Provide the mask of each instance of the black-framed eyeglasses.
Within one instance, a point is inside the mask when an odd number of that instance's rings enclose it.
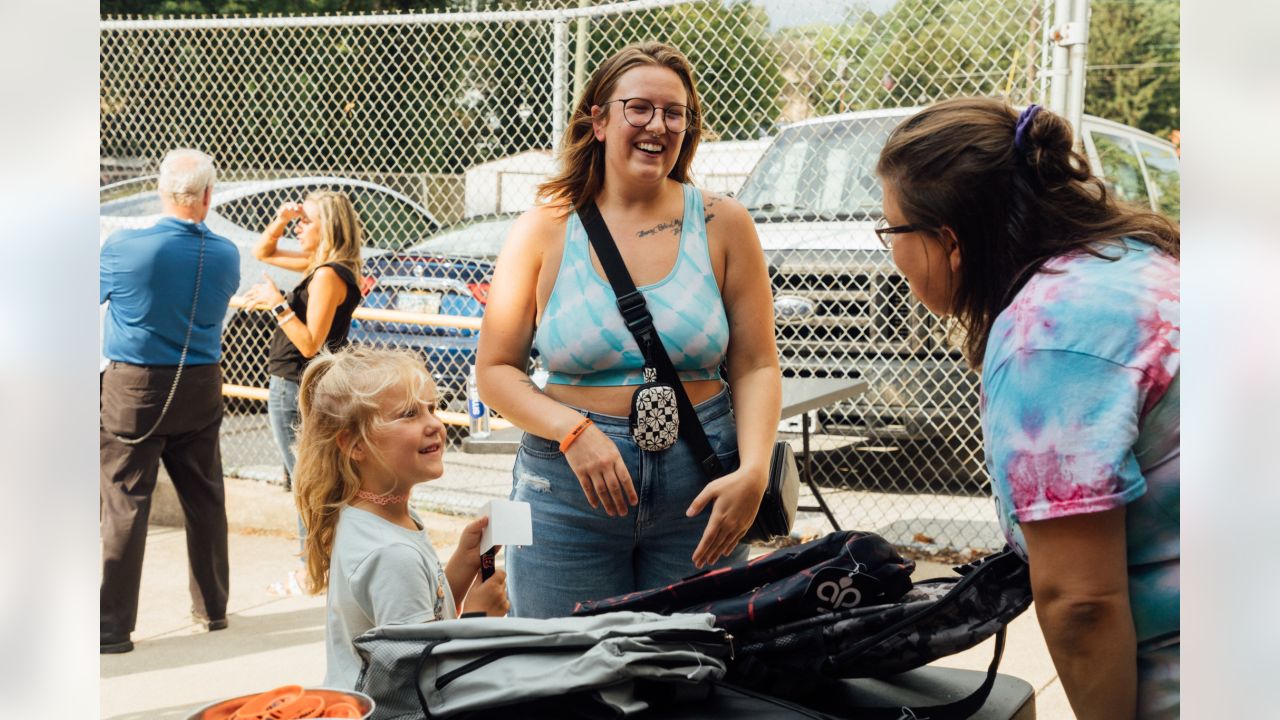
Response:
[[[602,106],[617,102],[623,103],[623,118],[632,126],[642,128],[649,124],[657,110],[662,110],[664,123],[668,131],[674,133],[683,132],[696,124],[696,115],[688,106],[675,104],[664,107],[654,105],[651,101],[641,98],[621,98],[604,102]]]
[[[925,226],[913,224],[908,224],[895,226],[891,226],[886,218],[882,216],[876,223],[874,230],[880,242],[886,250],[891,250],[893,242],[893,235],[905,234],[909,233],[932,230],[932,228]]]

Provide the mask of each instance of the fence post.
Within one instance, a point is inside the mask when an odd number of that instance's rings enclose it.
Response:
[[[558,151],[565,127],[567,113],[566,109],[568,34],[568,20],[564,17],[558,17],[554,20],[553,47],[552,131],[551,146],[553,150]]]
[[[1066,107],[1067,86],[1069,81],[1068,49],[1059,39],[1059,32],[1069,21],[1072,0],[1056,0],[1052,19],[1049,25],[1052,29],[1049,38],[1053,45],[1050,90],[1048,101],[1048,109],[1055,113],[1065,115]]]
[[[576,31],[573,93],[570,101],[575,107],[584,88],[586,75],[587,47],[589,40],[589,20],[585,15],[577,19]],[[579,0],[579,8],[589,8],[589,0]]]
[[[1066,101],[1066,116],[1075,131],[1076,147],[1081,147],[1083,143],[1081,132],[1085,94],[1090,0],[1073,0],[1071,22],[1072,34],[1068,51],[1069,55],[1070,75]]]

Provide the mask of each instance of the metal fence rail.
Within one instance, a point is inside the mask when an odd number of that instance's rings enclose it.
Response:
[[[834,123],[819,120],[838,114],[913,107],[958,94],[1002,95],[1017,103],[1044,100],[1047,90],[1049,0],[904,0],[869,3],[836,23],[804,23],[785,2],[719,0],[645,0],[585,5],[574,0],[457,2],[459,12],[353,16],[148,19],[111,18],[101,22],[101,169],[104,183],[154,173],[164,152],[179,145],[210,151],[221,167],[216,229],[242,245],[244,287],[261,278],[248,250],[280,202],[299,199],[309,186],[336,186],[353,195],[369,236],[368,273],[374,284],[352,334],[357,341],[417,348],[431,364],[452,411],[461,411],[461,383],[474,356],[475,331],[404,323],[375,311],[446,312],[484,299],[484,255],[502,239],[505,213],[529,207],[533,187],[554,167],[553,151],[574,96],[590,69],[627,42],[655,38],[678,45],[694,62],[712,142],[704,142],[694,168],[696,181],[713,190],[733,192],[754,210],[778,301],[797,313],[778,320],[779,345],[787,375],[865,377],[872,388],[859,400],[816,413],[813,467],[822,484],[857,491],[840,495],[846,511],[883,528],[906,522],[897,499],[912,495],[978,497],[986,493],[977,410],[977,382],[945,339],[946,330],[911,299],[905,283],[871,233],[880,191],[872,171],[880,142],[901,116],[853,115]],[[240,467],[279,467],[258,400],[231,397],[224,451]],[[224,347],[229,384],[265,388],[266,324],[239,310],[228,324]],[[455,237],[481,257],[464,272],[406,262],[404,251],[455,222],[470,227]],[[931,510],[934,539],[956,548],[987,543],[990,536],[972,528],[992,516],[966,500],[957,514]],[[276,275],[286,290],[298,278]],[[807,120],[814,124],[784,131],[788,124]]]

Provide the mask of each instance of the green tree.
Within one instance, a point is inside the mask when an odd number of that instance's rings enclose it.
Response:
[[[768,30],[768,17],[764,9],[745,0],[723,0],[719,2],[698,3],[602,18],[591,23],[586,65],[588,73],[607,57],[628,43],[658,38],[677,47],[688,57],[694,69],[702,105],[704,126],[721,140],[752,139],[771,132],[780,112],[784,82],[778,50]]]
[[[878,15],[865,6],[853,8],[843,25],[798,27],[784,31],[779,41],[786,44],[786,73],[793,83],[789,93],[793,101],[803,97],[811,114],[820,115],[851,110],[922,105],[959,94],[1003,95],[1019,103],[1028,100],[1035,86],[1035,71],[1042,18],[1042,4],[1033,0],[902,0]]]
[[[1180,90],[1179,8],[1177,0],[1092,0],[1085,109],[1089,113],[1134,126],[1165,138],[1179,126]]]

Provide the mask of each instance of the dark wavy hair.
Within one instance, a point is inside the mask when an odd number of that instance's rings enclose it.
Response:
[[[901,122],[891,134],[880,155],[876,172],[897,198],[906,223],[935,228],[948,227],[955,233],[960,249],[961,267],[953,285],[952,310],[964,337],[962,350],[971,368],[980,370],[992,324],[1025,284],[1051,258],[1071,252],[1084,252],[1112,260],[1103,250],[1127,237],[1144,241],[1178,258],[1181,232],[1175,223],[1148,209],[1121,203],[1091,171],[1085,157],[1074,150],[1072,128],[1062,117],[1043,109],[1030,122],[1020,149],[1013,144],[1019,112],[1002,100],[983,98],[957,98],[939,102]]]

